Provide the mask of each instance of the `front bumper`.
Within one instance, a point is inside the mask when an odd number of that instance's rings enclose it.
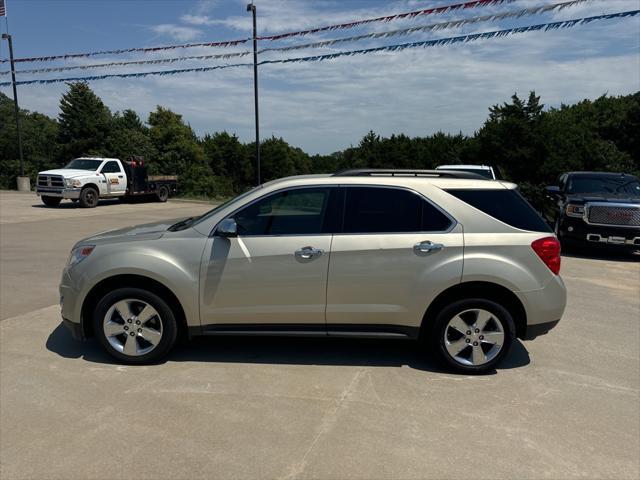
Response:
[[[559,224],[559,239],[563,242],[575,245],[595,245],[618,247],[632,249],[640,249],[640,228],[635,228],[593,225],[588,224],[581,218],[564,217]]]
[[[37,195],[41,196],[45,196],[61,198],[68,199],[79,199],[81,190],[80,188],[67,188],[43,187],[37,186],[36,191]]]
[[[75,340],[85,340],[83,329],[81,324],[73,322],[63,317],[62,316],[62,320],[65,327],[71,332],[72,336]]]

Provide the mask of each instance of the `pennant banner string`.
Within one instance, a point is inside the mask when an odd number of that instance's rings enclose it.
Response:
[[[465,25],[534,15],[567,8],[594,0],[572,0],[565,2],[543,6],[534,7],[501,13],[414,27],[382,32],[377,32],[349,37],[311,43],[294,45],[283,47],[260,49],[258,53],[263,53],[281,51],[288,51],[329,46],[341,43],[345,43],[374,38],[385,38],[400,35],[405,35],[418,32],[439,31],[452,28],[457,28]],[[82,70],[120,66],[172,63],[191,60],[226,59],[249,55],[251,51],[234,52],[234,53],[211,55],[187,56],[163,59],[115,62],[95,64],[45,68],[41,69],[17,70],[16,74],[31,74],[57,72],[73,70]],[[10,74],[10,71],[2,71],[0,76]]]
[[[313,56],[261,61],[258,65],[323,61],[346,56],[360,55],[385,51],[393,52],[400,51],[410,48],[440,46],[471,42],[484,39],[497,38],[534,31],[547,31],[575,27],[573,26],[588,24],[594,21],[634,17],[640,14],[640,10],[628,11],[569,20],[525,26],[480,33],[445,38],[348,51]],[[156,75],[162,76],[193,72],[202,72],[237,67],[251,67],[253,63],[242,63],[195,68],[159,71],[154,71],[134,73],[110,74],[95,76],[48,79],[17,81],[17,85],[44,84],[80,81],[89,81],[113,78],[135,78]],[[0,86],[10,86],[12,82],[0,82]]]
[[[468,2],[386,16],[367,19],[346,23],[327,26],[308,30],[289,32],[272,36],[256,37],[260,40],[276,40],[326,31],[351,28],[376,22],[389,22],[398,19],[445,13],[452,11],[514,2],[518,0],[474,0]],[[112,54],[119,54],[137,52],[153,52],[184,48],[201,47],[226,47],[235,46],[249,42],[252,38],[235,40],[163,46],[159,47],[132,48],[81,53],[34,57],[16,58],[14,62],[38,62]],[[0,63],[7,63],[9,59],[0,59]]]
[[[594,1],[592,0],[573,0],[565,2],[542,6],[527,8],[519,10],[481,16],[458,20],[449,21],[388,31],[378,32],[311,43],[261,49],[257,53],[263,53],[273,51],[287,51],[328,46],[340,43],[345,43],[374,38],[384,38],[401,35],[405,35],[420,32],[427,32],[438,31],[483,22],[504,20],[510,18],[518,18],[526,16],[530,16],[557,10],[559,11],[582,3]]]
[[[137,52],[142,52],[146,53],[196,47],[231,47],[243,44],[250,41],[251,38],[237,40],[197,43],[174,45],[155,47],[147,47],[120,49],[99,51],[83,53],[67,54],[47,56],[33,57],[15,58],[13,62],[41,62],[74,58],[84,58],[101,55],[130,53]],[[8,63],[9,59],[0,59],[0,63]]]
[[[257,37],[258,40],[278,40],[291,37],[308,35],[326,31],[330,31],[342,29],[348,29],[377,22],[388,22],[405,18],[412,18],[436,14],[443,14],[462,9],[467,9],[515,2],[516,0],[475,0],[462,3],[448,5],[409,12],[390,15],[339,24],[332,25],[311,29],[266,36]]]

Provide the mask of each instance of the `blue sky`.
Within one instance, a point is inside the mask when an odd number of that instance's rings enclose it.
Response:
[[[536,33],[441,47],[342,58],[323,62],[264,66],[260,70],[261,136],[280,136],[312,153],[329,153],[356,143],[370,129],[384,135],[399,133],[422,136],[436,131],[474,133],[486,118],[489,105],[507,100],[516,91],[522,96],[535,89],[545,104],[555,106],[605,94],[618,95],[640,91],[640,18],[605,21],[559,31]],[[250,35],[251,19],[242,0],[7,0],[8,20],[16,57],[62,54],[98,50],[244,38]],[[90,85],[113,111],[134,108],[144,120],[158,104],[180,112],[199,134],[225,129],[247,142],[253,138],[252,72],[248,67],[175,76],[95,81]],[[294,0],[257,0],[259,34],[265,35],[454,3],[450,1]],[[480,23],[453,29],[292,52],[263,54],[262,59],[302,56],[444,37],[640,8],[640,0],[595,0],[554,13],[510,21]],[[551,1],[519,0],[513,3],[359,27],[278,42],[262,42],[261,47],[288,45],[427,24],[543,5]],[[245,50],[241,46],[228,49],[197,48],[150,54],[109,55],[58,62],[19,64],[18,69],[219,53]],[[64,84],[19,86],[20,106],[56,117]],[[79,70],[39,75],[43,78],[209,66],[230,61],[209,60],[180,62],[172,65],[125,66],[103,70]],[[1,42],[0,57],[7,57],[6,42]],[[35,78],[36,74],[23,74],[19,79]],[[9,87],[1,90],[11,96]]]

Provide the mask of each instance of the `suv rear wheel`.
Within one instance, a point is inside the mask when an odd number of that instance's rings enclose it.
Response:
[[[440,361],[457,372],[471,374],[485,373],[493,370],[509,351],[515,338],[515,326],[512,316],[501,304],[485,299],[466,299],[457,301],[442,309],[436,317],[431,337],[433,349],[436,353]]]
[[[120,288],[106,295],[97,305],[94,316],[94,331],[100,342],[107,352],[120,361],[129,364],[146,364],[156,362],[165,356],[175,343],[177,335],[177,325],[173,312],[166,302],[153,293],[146,290],[134,288]]]

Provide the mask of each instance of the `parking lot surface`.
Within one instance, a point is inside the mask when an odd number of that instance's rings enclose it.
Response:
[[[499,478],[640,478],[640,263],[626,258],[563,257],[562,275],[570,293],[565,316],[556,329],[532,342],[517,342],[506,363],[492,375],[472,377],[444,373],[411,342],[333,339],[203,338],[180,345],[165,364],[135,367],[115,365],[94,341],[75,342],[60,323],[57,284],[69,250],[77,240],[92,233],[133,224],[201,214],[209,205],[179,202],[139,204],[104,203],[88,211],[66,202],[61,209],[44,208],[34,194],[0,192],[0,478],[113,479],[275,478],[352,479]]]

